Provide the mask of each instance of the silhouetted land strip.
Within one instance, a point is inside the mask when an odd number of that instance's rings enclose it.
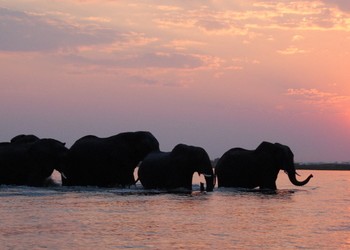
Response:
[[[305,170],[350,170],[350,163],[295,163],[295,167],[296,169]],[[219,159],[219,158],[212,160],[212,165],[214,169],[216,165]]]
[[[350,170],[350,163],[309,163],[305,164],[301,163],[296,163],[295,165],[296,169],[307,170]]]

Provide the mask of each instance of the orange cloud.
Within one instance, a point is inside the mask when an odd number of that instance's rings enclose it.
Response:
[[[299,54],[303,54],[308,53],[308,51],[301,49],[298,48],[293,46],[291,46],[283,50],[277,50],[277,53],[284,55],[290,55]]]

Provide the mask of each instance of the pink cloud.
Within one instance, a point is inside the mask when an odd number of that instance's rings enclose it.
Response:
[[[311,88],[313,89],[307,89],[303,88],[295,89],[291,88],[287,90],[287,95],[293,97],[294,97],[303,102],[310,104],[315,104],[319,105],[326,104],[338,104],[350,100],[350,96],[341,95],[334,93],[327,92],[323,92],[317,89]]]

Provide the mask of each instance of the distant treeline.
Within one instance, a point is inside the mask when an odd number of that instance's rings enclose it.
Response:
[[[350,170],[350,163],[295,163],[295,167],[296,169],[305,170]],[[215,168],[216,165],[219,159],[220,158],[217,158],[211,161],[212,163],[213,168]]]
[[[315,170],[350,170],[350,163],[296,163],[295,166],[296,169]]]

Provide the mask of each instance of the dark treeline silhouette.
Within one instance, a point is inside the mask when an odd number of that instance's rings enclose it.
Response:
[[[350,163],[296,163],[295,165],[296,169],[305,170],[341,170],[339,171],[346,170],[350,170]]]

